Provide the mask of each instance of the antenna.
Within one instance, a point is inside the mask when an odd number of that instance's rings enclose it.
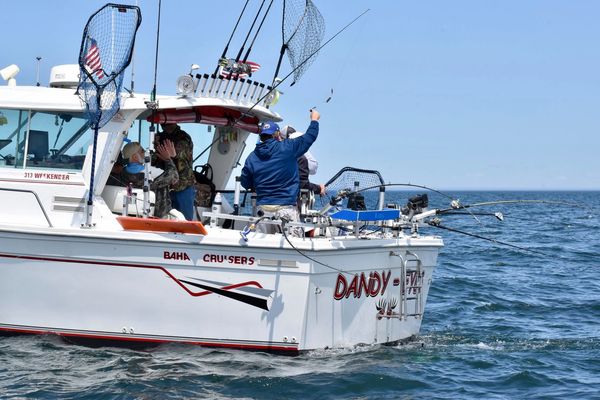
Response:
[[[40,70],[40,62],[42,59],[42,57],[38,56],[37,58],[36,56],[37,64],[36,81],[36,86],[40,86],[39,76]]]

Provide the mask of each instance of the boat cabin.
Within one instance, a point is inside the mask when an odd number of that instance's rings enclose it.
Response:
[[[62,227],[78,226],[83,223],[91,173],[93,131],[85,114],[85,105],[78,92],[77,65],[53,67],[49,87],[9,85],[0,87],[0,196],[5,204],[13,204],[0,210],[0,221],[28,225]],[[267,85],[246,79],[231,79],[199,74],[193,82],[194,92],[185,94],[157,97],[155,110],[148,107],[150,96],[122,91],[120,111],[99,131],[94,182],[94,225],[113,224],[110,214],[122,214],[125,183],[110,179],[112,170],[118,164],[124,141],[138,141],[145,148],[150,142],[150,128],[153,123],[159,130],[162,123],[178,123],[191,137],[194,143],[194,164],[199,173],[202,166],[209,165],[210,177],[217,190],[225,189],[235,168],[239,165],[249,136],[258,130],[258,123],[266,119],[280,121],[281,116],[269,109],[265,101],[258,102],[270,89]],[[129,209],[129,215],[141,215],[142,189],[135,189],[138,199]]]

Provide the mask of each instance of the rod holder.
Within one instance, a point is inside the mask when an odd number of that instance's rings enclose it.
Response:
[[[249,100],[253,100],[259,85],[259,83],[255,81],[254,83],[253,81],[253,88],[252,93],[249,98]]]
[[[219,76],[217,80],[218,82],[215,89],[214,93],[214,97],[218,97],[222,83],[224,78],[221,76]]]
[[[224,78],[226,81],[225,87],[221,93],[221,97],[224,98],[226,97],[226,94],[228,90],[228,88],[231,82],[232,78],[230,77],[228,78]]]
[[[209,96],[211,95],[215,85],[216,81],[216,76],[217,75],[213,74],[211,76],[211,81],[209,89],[207,93],[208,97]]]
[[[232,99],[233,95],[233,94],[238,83],[239,78],[238,77],[234,77],[236,78],[233,78],[233,84],[230,92],[228,96],[229,99]]]
[[[257,101],[257,99],[260,99],[264,90],[265,86],[265,84],[264,83],[260,83],[259,86],[260,87],[258,95],[257,94],[256,99],[253,99],[253,101]]]
[[[253,85],[253,81],[249,79],[247,81],[247,87],[245,92],[243,96],[245,100],[248,96],[249,92]]]
[[[200,93],[202,95],[204,95],[204,92],[210,77],[208,74],[202,74],[204,75],[197,74],[196,76],[199,80],[199,86],[201,86]],[[202,85],[200,85],[200,79],[202,78],[204,79]]]
[[[238,91],[236,95],[236,100],[239,99],[241,93],[245,83],[245,79],[244,78],[240,78],[240,83]]]

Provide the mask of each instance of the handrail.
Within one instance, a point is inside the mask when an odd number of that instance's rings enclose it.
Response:
[[[44,215],[47,221],[48,225],[52,228],[53,226],[41,202],[38,196],[35,192],[31,190],[19,189],[4,188],[0,188],[0,190],[4,191],[15,192],[29,193],[33,194],[37,201],[40,207],[40,208]]]
[[[416,277],[415,286],[410,287],[415,291],[418,293],[415,293],[414,316],[418,317],[422,317],[423,313],[423,302],[422,297],[423,295],[422,290],[423,282],[421,272],[422,262],[418,255],[411,251],[407,250],[405,254],[407,257],[405,261],[405,267],[408,268],[408,261],[416,261],[416,271],[415,269]],[[408,257],[409,255],[415,258],[413,260],[409,260]]]

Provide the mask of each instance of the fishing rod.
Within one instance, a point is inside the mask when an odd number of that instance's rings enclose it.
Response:
[[[371,186],[354,191],[347,190],[342,197],[346,197],[357,193],[382,187],[396,186],[413,187],[420,188],[434,192],[451,200],[451,208],[436,210],[436,215],[452,213],[456,215],[456,211],[464,209],[480,223],[482,222],[475,216],[480,214],[471,212],[469,209],[475,207],[479,207],[503,204],[536,203],[562,205],[567,205],[584,209],[592,209],[588,206],[576,203],[561,201],[526,199],[518,200],[503,200],[484,202],[469,204],[461,204],[459,200],[452,197],[438,190],[422,185],[406,183],[390,183]],[[502,213],[494,213],[493,216],[502,221]]]
[[[500,245],[514,248],[523,251],[534,253],[546,257],[551,257],[547,254],[539,251],[505,242],[475,234],[441,225],[439,219],[435,219],[431,221],[423,221],[430,226],[445,230],[452,232],[457,233],[487,241]]]
[[[519,199],[515,200],[502,200],[483,202],[464,205],[459,205],[459,207],[453,209],[465,209],[474,207],[504,204],[532,203],[552,204],[557,205],[567,205],[579,208],[588,209],[591,207],[580,204],[571,202],[559,201],[546,200],[524,199]],[[440,210],[443,211],[448,211],[446,210]]]
[[[243,8],[233,29],[229,39],[223,51],[222,55],[220,59],[221,60],[225,59],[227,51],[235,32],[236,32],[237,28],[242,17],[249,2],[249,0],[246,0],[245,4]],[[220,66],[220,63],[217,63],[217,66],[215,70],[214,75],[216,75]]]
[[[367,187],[353,191],[351,189],[347,189],[340,192],[332,198],[330,196],[330,202],[320,210],[319,214],[323,215],[343,199],[350,196],[364,191],[386,187],[398,186],[419,188],[427,190],[438,194],[451,200],[451,204],[452,208],[449,210],[456,210],[459,205],[460,205],[459,200],[455,199],[449,195],[440,191],[427,186],[408,183],[391,183],[387,184],[380,184]],[[478,223],[483,224],[475,214],[467,210],[467,211]],[[438,214],[437,209],[435,214]]]
[[[242,60],[242,62],[246,63],[250,54],[254,43],[257,38],[258,35],[261,30],[267,16],[270,10],[273,3],[273,0],[271,0],[267,9],[260,23],[247,51]]]
[[[276,83],[268,90],[266,94],[261,97],[247,110],[240,115],[233,123],[234,126],[239,120],[245,116],[249,116],[249,112],[251,111],[273,92],[277,88],[307,62],[316,54],[329,43],[354,23],[365,14],[371,10],[367,9],[359,15],[341,29],[324,43],[317,49],[307,57],[297,66],[289,73],[283,78]]]
[[[451,196],[438,190],[428,187],[429,186],[407,183],[389,183],[387,184],[380,184],[367,187],[353,191],[349,191],[345,194],[348,196],[354,194],[369,190],[385,187],[399,186],[404,187],[411,187],[424,189],[436,193],[453,201],[454,202],[459,202]]]
[[[448,212],[443,215],[469,215],[474,216],[472,215],[483,216],[492,216],[501,221],[505,220],[504,219],[504,214],[500,212],[491,213],[477,212],[459,212],[451,211],[453,212]]]
[[[156,100],[157,82],[157,72],[158,66],[159,46],[160,30],[161,14],[161,0],[159,0],[158,3],[157,29],[156,38],[155,60],[154,67],[154,77],[153,88],[151,94],[151,102],[154,102]]]
[[[239,61],[243,52],[245,46],[249,37],[258,18],[260,14],[266,0],[262,0],[261,4],[257,13],[252,23],[244,41],[235,59],[236,63],[237,62]]]

